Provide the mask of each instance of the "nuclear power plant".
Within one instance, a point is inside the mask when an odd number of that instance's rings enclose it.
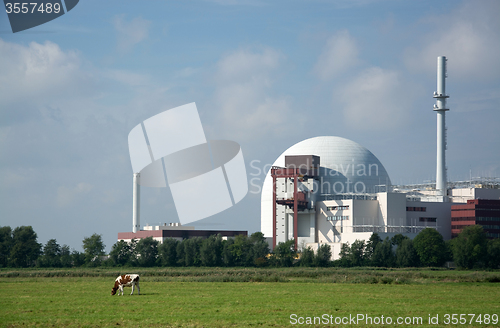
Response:
[[[489,238],[500,238],[500,179],[483,179],[448,183],[446,171],[446,126],[445,115],[449,110],[446,106],[447,57],[437,57],[437,90],[433,93],[437,103],[433,106],[437,116],[437,166],[435,183],[397,186],[391,184],[390,178],[384,167],[374,154],[354,141],[334,136],[315,137],[300,142],[285,150],[276,160],[264,181],[261,197],[261,229],[273,248],[278,243],[293,239],[298,249],[309,247],[315,250],[322,244],[330,245],[334,259],[338,258],[342,245],[359,240],[368,240],[374,232],[383,239],[400,233],[412,238],[425,228],[437,229],[446,241],[455,236],[467,225],[482,224]]]
[[[310,247],[315,250],[322,244],[328,244],[331,248],[334,259],[338,259],[343,244],[351,244],[357,240],[367,241],[376,232],[382,239],[400,234],[413,238],[425,228],[437,229],[446,241],[458,235],[463,228],[469,225],[481,224],[489,238],[500,238],[500,178],[478,178],[467,181],[449,182],[447,178],[446,157],[446,98],[447,59],[443,56],[437,58],[437,88],[433,96],[437,100],[433,110],[437,113],[436,166],[436,181],[424,184],[402,185],[393,185],[385,167],[374,154],[356,142],[336,136],[321,136],[304,140],[288,148],[275,160],[263,183],[261,197],[261,230],[273,250],[278,243],[293,239],[297,248]],[[181,110],[183,122],[195,122],[193,129],[203,137],[191,141],[192,150],[174,171],[168,157],[157,159],[169,152],[155,156],[152,147],[142,134],[148,128],[152,133],[147,136],[169,134],[161,124],[154,125],[148,120],[134,128],[128,137],[133,169],[133,197],[132,232],[118,233],[118,240],[130,240],[151,237],[161,242],[168,238],[206,237],[212,234],[220,234],[226,238],[242,234],[247,235],[247,231],[197,231],[192,227],[175,223],[152,226],[146,225],[141,231],[140,218],[140,186],[166,187],[165,177],[184,170],[189,163],[210,162],[204,154],[212,147],[215,155],[224,153],[217,143],[205,148],[196,145],[209,145],[204,136],[194,103],[170,110],[168,116]],[[190,211],[183,211],[183,221],[188,223],[221,211],[242,199],[247,191],[245,167],[239,146],[235,143],[229,144],[231,149],[215,165],[221,172],[219,179],[204,180],[203,190],[214,190],[214,184],[222,184],[216,192],[207,193],[213,197],[203,206],[193,206],[191,197],[175,205]],[[196,173],[211,172],[213,168],[196,169]],[[180,181],[192,181],[199,177],[192,175],[186,180],[184,176]],[[193,182],[187,192],[199,184]],[[229,201],[221,203],[218,195]],[[205,209],[203,213],[195,212],[201,208]]]

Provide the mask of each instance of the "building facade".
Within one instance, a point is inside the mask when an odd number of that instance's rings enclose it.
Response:
[[[167,238],[172,238],[181,241],[184,239],[192,238],[196,237],[207,238],[212,235],[221,235],[223,239],[233,238],[240,235],[248,236],[248,231],[211,230],[195,230],[195,228],[191,226],[183,226],[178,223],[170,223],[168,226],[167,224],[156,226],[152,226],[146,225],[143,230],[140,230],[136,232],[118,232],[118,241],[123,240],[130,243],[133,239],[139,240],[138,239],[150,237],[162,244]]]
[[[273,249],[279,242],[294,239],[299,250],[305,247],[310,247],[315,250],[324,243],[331,246],[333,259],[338,259],[342,245],[360,240],[368,241],[374,232],[384,239],[399,234],[412,238],[425,228],[434,228],[448,241],[459,232],[458,225],[482,224],[490,237],[498,236],[500,224],[497,219],[500,215],[488,202],[481,200],[477,203],[464,204],[474,198],[500,200],[500,190],[493,188],[477,188],[473,186],[461,189],[456,185],[446,190],[445,196],[440,196],[434,185],[410,186],[391,186],[389,177],[379,160],[370,152],[352,141],[335,137],[319,137],[306,140],[291,147],[277,159],[269,172],[263,185],[261,207],[261,229]],[[479,206],[473,214],[471,206]],[[452,212],[456,217],[456,221],[452,222]]]
[[[466,204],[452,205],[451,210],[451,229],[452,237],[456,237],[466,226],[475,225],[481,225],[486,233],[488,238],[500,238],[500,200],[486,199],[471,199],[473,200],[468,200]]]

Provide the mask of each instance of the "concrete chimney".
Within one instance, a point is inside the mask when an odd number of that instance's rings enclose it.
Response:
[[[437,91],[433,93],[437,103],[434,106],[434,110],[437,114],[437,158],[436,181],[436,190],[439,200],[445,202],[447,201],[447,183],[446,160],[445,154],[446,148],[446,134],[445,113],[449,110],[446,106],[446,98],[449,98],[445,91],[445,82],[447,75],[446,65],[447,59],[443,56],[437,57]]]
[[[133,232],[136,233],[139,229],[140,231],[140,184],[139,186],[140,180],[140,173],[134,173],[133,176]]]

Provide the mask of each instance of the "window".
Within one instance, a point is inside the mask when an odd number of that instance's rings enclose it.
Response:
[[[476,220],[479,221],[500,221],[500,217],[477,217]]]
[[[344,210],[348,210],[349,209],[349,205],[341,205],[339,206],[331,206],[327,207],[327,210],[330,211]]]
[[[426,207],[406,207],[406,211],[413,211],[422,212],[426,212]]]
[[[336,221],[349,220],[349,216],[329,216],[325,219],[327,219],[327,221]]]
[[[485,229],[492,229],[496,230],[500,229],[500,225],[483,225],[481,226]]]
[[[476,218],[472,217],[465,217],[453,218],[452,216],[451,221],[476,221]],[[480,219],[478,218],[477,218],[478,220]]]
[[[436,222],[437,220],[437,218],[430,218],[424,217],[420,217],[419,220],[421,222]]]

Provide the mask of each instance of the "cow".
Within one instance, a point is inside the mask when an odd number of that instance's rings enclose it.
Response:
[[[134,287],[137,286],[138,293],[140,296],[139,280],[140,278],[138,274],[127,274],[119,276],[118,276],[115,281],[114,287],[112,289],[111,295],[115,295],[117,290],[119,290],[118,295],[122,294],[123,296],[123,287],[132,287],[132,291],[131,296],[134,292]]]

